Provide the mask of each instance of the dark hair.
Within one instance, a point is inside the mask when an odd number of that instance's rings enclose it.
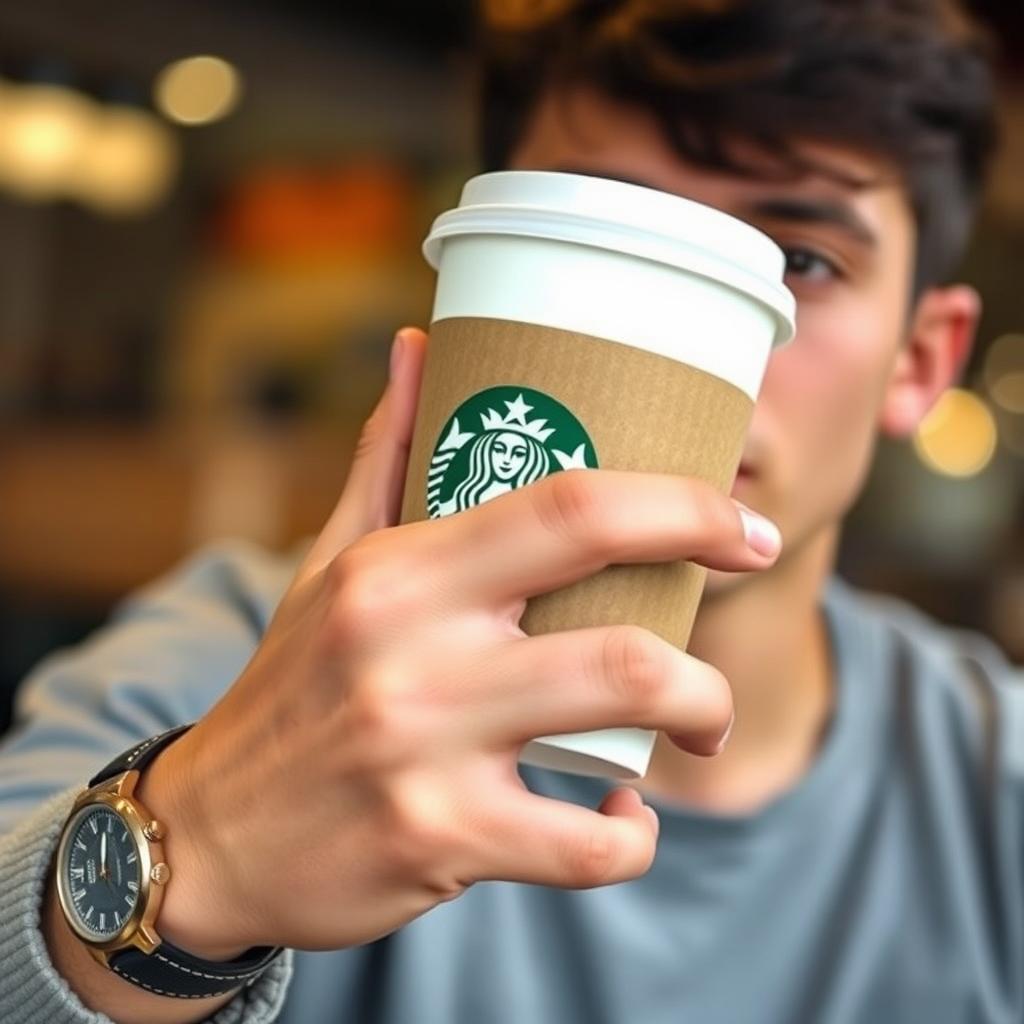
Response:
[[[700,165],[735,173],[796,175],[811,170],[835,173],[801,155],[799,143],[810,140],[847,144],[884,158],[895,166],[909,194],[918,229],[914,293],[948,278],[962,255],[995,141],[994,91],[985,38],[952,0],[484,0],[482,19],[480,133],[482,163],[487,171],[504,167],[540,95],[551,86],[587,84],[607,95],[651,110],[679,155]],[[749,143],[739,158],[735,140]],[[769,158],[751,162],[751,149]]]

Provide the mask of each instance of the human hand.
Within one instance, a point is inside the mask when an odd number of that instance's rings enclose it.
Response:
[[[396,526],[426,341],[422,331],[407,330],[384,397],[367,425],[341,499],[290,585],[258,649],[238,680],[202,720],[161,755],[143,777],[142,799],[169,826],[165,853],[175,869],[157,928],[198,955],[229,957],[250,945],[329,949],[365,943],[395,929],[482,879],[502,879],[567,887],[589,887],[633,878],[648,870],[654,855],[658,821],[632,788],[615,788],[596,811],[531,794],[517,775],[517,752],[536,736],[622,726],[664,730],[682,747],[698,755],[716,753],[733,717],[729,687],[720,673],[641,628],[627,625],[527,637],[517,624],[529,597],[561,587],[613,564],[689,559],[722,570],[757,570],[774,562],[748,543],[750,513],[700,481],[661,475],[589,470],[563,472],[452,517]]]

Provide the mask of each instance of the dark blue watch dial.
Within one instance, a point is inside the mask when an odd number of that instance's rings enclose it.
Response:
[[[84,808],[72,826],[62,867],[66,892],[79,928],[98,939],[110,939],[119,932],[138,903],[140,884],[139,852],[130,832],[118,814],[103,805]]]

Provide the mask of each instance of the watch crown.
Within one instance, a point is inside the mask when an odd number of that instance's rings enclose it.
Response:
[[[150,876],[153,882],[163,885],[170,879],[170,869],[167,864],[161,862],[154,865],[151,869]]]
[[[160,840],[164,838],[166,834],[164,824],[155,819],[146,823],[143,827],[143,833],[148,840]]]

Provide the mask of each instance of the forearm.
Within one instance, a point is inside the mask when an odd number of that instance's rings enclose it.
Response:
[[[265,620],[291,573],[286,564],[249,546],[230,544],[201,552],[171,575],[127,599],[109,625],[80,646],[48,656],[20,687],[17,708],[18,727],[0,742],[0,1020],[5,1024],[109,1024],[110,1017],[90,1009],[85,997],[79,998],[76,978],[67,984],[52,960],[70,972],[43,914],[51,861],[75,794],[101,766],[136,742],[176,724],[200,718],[250,659]],[[269,1024],[279,1012],[290,974],[291,954],[287,952],[247,988],[214,1013],[215,1024]],[[173,929],[173,901],[169,903],[167,939],[191,950],[191,935]],[[192,1000],[179,1000],[181,1014],[198,1009]],[[110,984],[127,985],[111,974]]]

